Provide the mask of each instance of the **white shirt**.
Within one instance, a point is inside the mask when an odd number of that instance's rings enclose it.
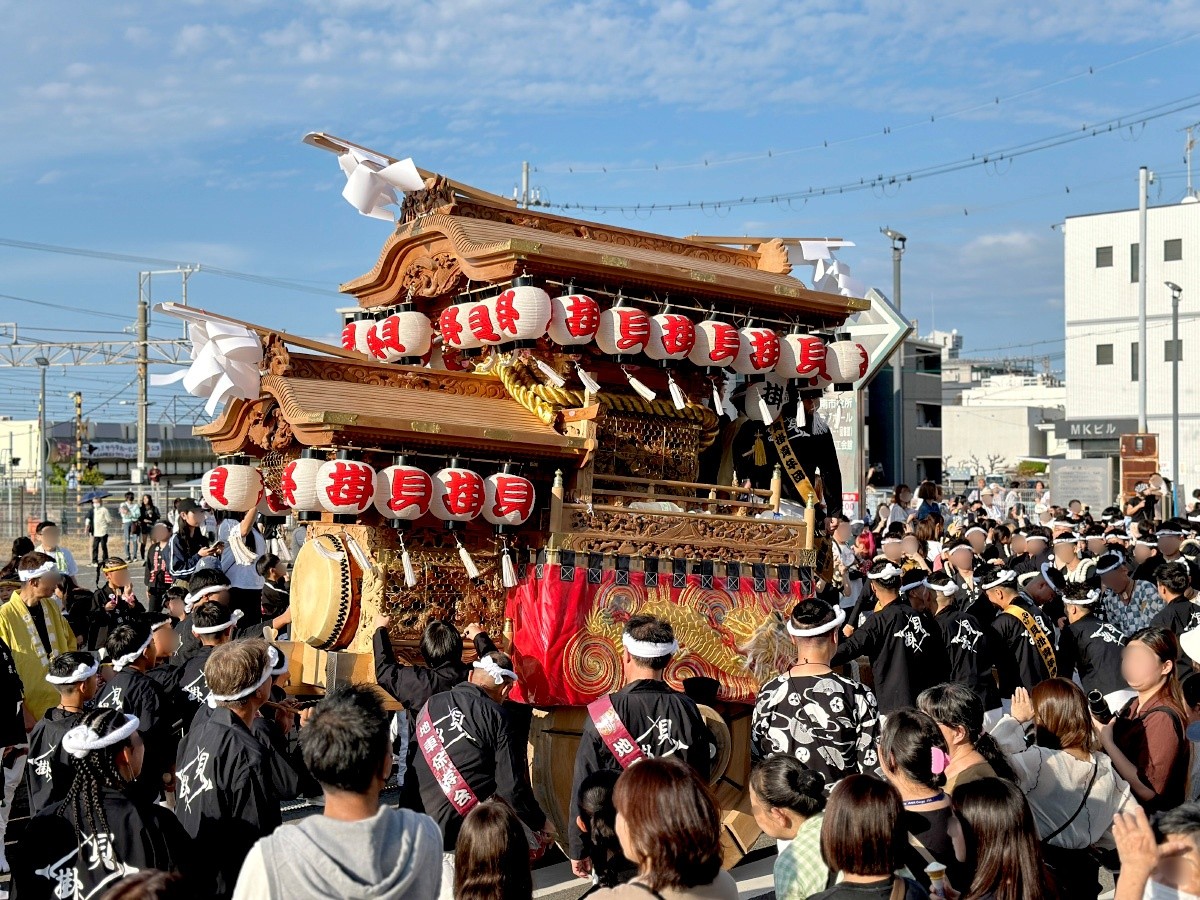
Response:
[[[257,572],[255,563],[240,565],[235,562],[234,555],[229,548],[234,533],[240,529],[241,522],[236,519],[227,519],[220,523],[218,530],[218,541],[226,543],[226,548],[220,557],[220,566],[230,580],[231,587],[239,589],[261,591],[264,579]],[[264,554],[265,543],[257,528],[252,528],[250,534],[244,541],[247,547],[255,553],[256,561]]]
[[[113,522],[112,515],[105,506],[101,506],[93,508],[92,531],[93,537],[106,537],[110,536]]]
[[[74,578],[78,572],[78,567],[71,552],[66,547],[57,547],[52,550],[48,549],[43,546],[38,546],[36,550],[53,558],[60,572],[66,576]]]

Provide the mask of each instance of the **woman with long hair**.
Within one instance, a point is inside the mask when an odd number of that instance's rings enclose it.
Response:
[[[10,559],[0,570],[0,583],[19,585],[18,565],[22,557],[35,549],[32,539],[27,536],[20,536],[13,540]]]
[[[704,898],[708,900],[736,900],[738,893],[736,882],[722,867],[720,810],[709,788],[692,767],[676,757],[647,758],[625,770],[618,779],[613,798],[617,813],[616,829],[624,855],[638,867],[638,875],[626,885],[600,891],[593,895],[598,900],[664,900],[664,891],[672,898]]]
[[[888,524],[898,523],[904,525],[912,514],[911,503],[913,494],[911,488],[905,484],[897,484],[890,499],[890,507],[888,515]]]
[[[751,808],[757,823],[765,834],[782,843],[774,867],[775,900],[803,900],[831,884],[830,873],[821,856],[820,838],[826,801],[824,779],[817,773],[809,770],[793,757],[777,753],[762,761],[752,771],[749,783]]]
[[[984,730],[985,711],[979,694],[966,685],[955,683],[945,683],[925,690],[918,697],[917,704],[919,709],[935,721],[948,747],[949,761],[945,770],[946,781],[945,790],[950,793],[960,784],[987,777],[999,777],[1012,780],[1015,776],[1003,752],[993,737]]]
[[[530,862],[530,847],[520,820],[510,805],[497,797],[493,797],[475,806],[464,820],[455,849],[454,884],[454,900],[531,900],[533,889]]]
[[[138,527],[140,559],[145,559],[148,545],[153,527],[162,517],[150,494],[142,494],[138,509]]]
[[[958,786],[953,795],[954,810],[962,832],[962,854],[965,870],[971,873],[969,884],[961,885],[961,900],[1053,900],[1058,896],[1047,881],[1033,815],[1021,789],[1006,780],[986,778]]]
[[[100,896],[107,887],[133,872],[148,869],[174,871],[186,866],[190,842],[172,813],[163,807],[138,801],[130,788],[141,772],[144,747],[138,733],[138,719],[113,709],[96,709],[84,715],[78,724],[62,737],[62,748],[74,761],[73,781],[64,798],[31,819],[13,857],[13,882],[19,897],[81,898]]]
[[[588,897],[600,889],[614,887],[637,875],[637,868],[624,856],[616,830],[616,810],[613,804],[613,792],[620,773],[609,770],[599,770],[586,777],[581,784],[578,800],[578,825],[582,834],[584,855],[590,861],[594,884],[582,897]]]
[[[1112,719],[1098,728],[1098,736],[1116,771],[1128,783],[1133,795],[1149,813],[1171,809],[1186,801],[1192,748],[1186,736],[1187,712],[1176,669],[1180,651],[1176,633],[1161,627],[1149,627],[1136,632],[1128,641],[1122,655],[1122,674],[1126,682],[1138,695]]]
[[[221,549],[220,545],[210,547],[208,535],[203,531],[204,519],[204,510],[192,500],[185,498],[179,502],[175,530],[170,540],[167,558],[168,569],[172,578],[187,581],[194,572],[209,565],[208,560],[212,557],[219,556]]]
[[[812,896],[808,900],[924,900],[928,895],[917,883],[896,874],[904,865],[903,853],[907,840],[902,820],[903,808],[900,797],[891,785],[867,775],[850,775],[836,785],[830,795],[821,830],[821,854],[829,870],[840,874],[840,883]]]
[[[1093,900],[1099,894],[1098,865],[1089,849],[1098,844],[1112,850],[1112,823],[1116,814],[1127,810],[1132,804],[1129,786],[1114,770],[1113,761],[1097,750],[1087,699],[1080,688],[1068,679],[1052,678],[1037,684],[1031,694],[1019,687],[1013,696],[1011,712],[1000,720],[993,732],[1016,772],[1015,782],[1025,793],[1041,837],[1046,864],[1060,874],[1059,884],[1063,897]],[[1034,745],[1026,747],[1025,725],[1033,724]]]
[[[931,717],[915,709],[903,708],[888,715],[879,739],[879,762],[883,774],[900,795],[904,810],[902,824],[908,835],[901,855],[910,872],[927,888],[930,880],[924,869],[932,861],[949,867],[955,863],[955,854],[950,832],[952,813],[950,799],[944,789],[946,781],[945,771],[950,759],[947,745],[937,724]]]

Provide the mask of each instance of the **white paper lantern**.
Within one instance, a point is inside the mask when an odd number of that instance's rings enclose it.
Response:
[[[243,513],[257,506],[262,496],[263,490],[262,478],[257,468],[248,465],[236,464],[220,465],[205,473],[202,479],[202,496],[209,509]]]
[[[524,524],[532,513],[536,498],[533,483],[521,476],[504,472],[489,475],[484,481],[485,498],[482,514],[486,521],[497,526],[516,526]]]
[[[466,316],[467,326],[477,346],[496,346],[504,341],[505,337],[498,328],[497,317],[496,298],[491,298],[466,304],[467,309]]]
[[[444,345],[455,350],[473,350],[482,346],[482,342],[477,340],[471,330],[468,323],[468,310],[474,304],[457,304],[446,307],[439,316],[439,329]]]
[[[484,479],[474,471],[455,466],[451,466],[437,471],[433,477],[433,496],[429,511],[437,518],[444,521],[459,522],[469,521],[478,517],[483,508],[485,499]]]
[[[359,515],[371,507],[375,491],[376,473],[370,465],[362,461],[340,458],[325,462],[321,465],[316,478],[317,498],[322,508],[329,512],[340,515]]]
[[[656,361],[679,360],[686,359],[696,343],[696,329],[694,323],[686,316],[674,313],[666,312],[650,317],[650,334],[644,351],[646,356]]]
[[[774,371],[780,356],[780,343],[778,335],[771,328],[761,327],[747,327],[739,330],[740,347],[733,364],[734,371],[743,375],[756,375]]]
[[[543,289],[530,285],[516,284],[492,300],[493,322],[503,338],[504,343],[518,342],[531,343],[546,335],[552,314],[550,297]]]
[[[702,321],[696,325],[694,344],[687,358],[696,366],[708,368],[723,368],[731,366],[737,357],[741,344],[740,334],[734,325],[716,320],[711,319]]]
[[[586,344],[592,341],[599,325],[600,311],[598,303],[588,295],[572,294],[552,298],[551,303],[551,316],[548,328],[549,338],[558,346],[569,346]]]
[[[367,356],[372,356],[368,337],[370,329],[377,323],[367,317],[348,322],[343,326],[341,343],[343,350],[359,352]]]
[[[406,465],[394,465],[380,471],[376,476],[375,507],[386,519],[411,521],[419,518],[428,512],[433,495],[433,482],[428,473],[418,467]]]
[[[869,355],[864,345],[852,341],[844,340],[830,343],[827,349],[826,372],[829,379],[835,383],[854,383],[865,376],[869,365]]]
[[[258,513],[264,516],[271,516],[276,517],[288,515],[291,511],[284,500],[281,492],[274,492],[264,490],[262,498],[258,505]]]
[[[426,356],[430,350],[432,334],[432,325],[424,314],[414,310],[401,310],[376,323],[369,338],[372,342],[371,348],[373,355],[387,362],[395,362],[402,359],[418,360]]]
[[[601,352],[610,356],[625,356],[637,354],[643,351],[650,336],[650,320],[648,315],[642,310],[626,306],[617,306],[602,311],[596,334],[596,343]]]
[[[800,379],[811,378],[824,368],[826,357],[826,346],[820,337],[803,334],[789,334],[782,338],[780,344],[780,357],[775,369],[776,374],[788,379]]]
[[[282,499],[287,506],[299,512],[317,512],[323,509],[317,497],[317,477],[324,460],[315,456],[305,455],[288,463],[283,472],[280,483]]]

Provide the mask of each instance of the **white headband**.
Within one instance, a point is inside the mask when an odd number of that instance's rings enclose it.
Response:
[[[98,663],[94,661],[89,665],[85,663],[80,663],[73,672],[66,676],[56,676],[47,674],[44,679],[49,683],[59,685],[75,684],[83,682],[98,673]]]
[[[245,699],[257,692],[272,676],[272,664],[268,652],[268,661],[261,677],[250,687],[233,695],[219,695],[211,692],[207,698],[207,705],[214,709],[221,703],[230,703]]]
[[[1054,538],[1053,541],[1054,545],[1070,543],[1077,543],[1079,539],[1078,535],[1071,533],[1064,533]]]
[[[944,596],[952,596],[957,592],[958,587],[954,582],[950,581],[942,585],[931,584],[928,580],[924,580],[921,585]]]
[[[105,735],[100,735],[92,728],[81,725],[74,727],[65,733],[61,741],[62,749],[74,758],[82,759],[90,752],[103,749],[123,742],[139,729],[140,721],[136,716],[126,715],[125,721],[121,726]]]
[[[1095,570],[1097,575],[1102,575],[1111,573],[1121,568],[1124,562],[1118,557],[1112,564],[1103,568],[1097,563]]]
[[[20,582],[27,582],[58,571],[55,561],[47,561],[37,568],[33,570],[20,570],[18,574]]]
[[[153,638],[151,633],[146,639],[144,643],[136,650],[112,660],[112,666],[115,671],[120,672],[127,666],[139,659],[150,645]]]
[[[167,618],[160,621],[156,622],[151,625],[151,629],[152,633],[156,632],[167,625],[171,624],[171,619]]]
[[[1043,543],[1047,543],[1047,539],[1044,534],[1038,533],[1033,534],[1026,535],[1026,542],[1033,541],[1039,541]]]
[[[212,585],[207,587],[186,595],[184,599],[184,607],[185,613],[190,613],[197,602],[205,597],[213,595],[229,589],[229,585]]]
[[[1157,548],[1157,539],[1139,538],[1136,542],[1136,544],[1144,547]]]
[[[1084,597],[1074,599],[1070,599],[1065,602],[1079,606],[1089,606],[1100,600],[1101,596],[1101,590],[1094,588],[1087,592]]]
[[[516,673],[511,670],[500,667],[496,661],[489,656],[485,656],[480,659],[472,663],[472,667],[482,671],[491,677],[496,685],[501,685],[506,677],[516,682],[517,678]]]
[[[989,590],[1013,581],[1017,578],[1015,571],[1004,569],[998,571],[992,581],[981,583],[981,587],[985,590]]]
[[[288,663],[288,659],[273,645],[268,645],[268,655],[272,677],[287,674],[289,670]]]
[[[1129,537],[1127,533],[1119,531],[1113,531],[1106,534],[1105,537],[1106,541],[1111,541],[1115,542],[1120,541],[1128,541]]]
[[[975,553],[974,549],[969,544],[963,543],[950,548],[949,553],[953,554],[954,552],[965,551],[974,555]]]
[[[1172,528],[1166,529],[1160,527],[1156,532],[1157,536],[1180,537],[1184,537],[1184,532]]]
[[[889,561],[879,572],[868,573],[867,577],[871,580],[885,580],[903,576],[902,570]]]
[[[227,621],[216,625],[201,627],[193,625],[192,630],[194,634],[209,634],[218,633],[235,626],[243,618],[244,614],[243,610],[236,609],[231,612]]]
[[[922,581],[914,582],[900,586],[900,593],[902,594],[921,587],[927,586],[927,582],[923,580]]]
[[[964,538],[969,535],[975,532],[978,532],[986,536],[986,531],[982,527],[975,525],[977,526],[972,526],[967,529],[963,533]]]
[[[668,643],[658,643],[637,640],[627,633],[622,633],[622,645],[632,656],[642,659],[656,659],[675,654],[679,649],[678,641],[674,640]]]
[[[795,627],[789,619],[786,624],[786,630],[792,637],[816,637],[827,633],[841,626],[846,620],[845,611],[839,607],[835,611],[834,619],[824,624],[805,629]]]
[[[892,536],[884,537],[881,541],[881,546],[884,545],[894,543],[902,543],[903,538]]]

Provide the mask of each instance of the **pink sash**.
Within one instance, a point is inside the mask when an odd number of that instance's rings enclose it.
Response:
[[[433,724],[426,705],[418,717],[416,726],[417,738],[423,756],[446,798],[460,815],[465,817],[479,802],[477,797],[450,758],[436,729]]]
[[[587,708],[590,717],[605,745],[624,770],[645,757],[640,748],[616,712],[609,696],[605,695],[593,701]]]

